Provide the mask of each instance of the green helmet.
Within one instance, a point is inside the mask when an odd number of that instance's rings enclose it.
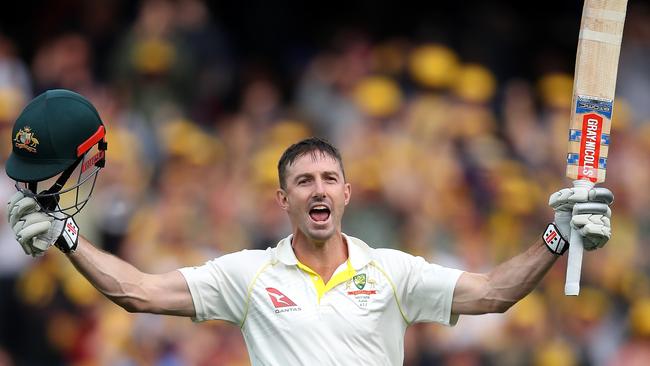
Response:
[[[105,139],[105,127],[94,106],[82,96],[69,90],[58,89],[46,91],[32,100],[19,115],[12,129],[12,152],[5,165],[7,176],[24,185],[16,184],[24,193],[35,197],[45,211],[55,211],[68,212],[71,207],[63,208],[58,207],[60,194],[76,189],[83,183],[92,179],[93,188],[98,173],[105,163],[105,152],[107,145]],[[80,166],[79,179],[73,187],[61,191],[70,176]],[[54,184],[44,191],[37,192],[38,183],[61,174]],[[80,201],[78,196],[74,205],[74,213],[66,215],[70,217],[80,210],[90,197],[91,190],[86,199]],[[96,146],[98,152],[92,156],[87,156],[91,149]],[[81,174],[91,168],[87,174]]]

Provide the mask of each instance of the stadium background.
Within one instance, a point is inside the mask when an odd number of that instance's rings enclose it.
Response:
[[[97,1],[18,1],[0,13],[0,125],[2,161],[9,154],[11,124],[26,102],[47,88],[64,87],[83,93],[97,106],[109,130],[108,163],[91,202],[79,218],[82,234],[145,271],[158,272],[200,263],[229,251],[270,246],[289,232],[288,221],[273,201],[277,158],[290,143],[314,133],[330,139],[341,148],[354,195],[344,223],[344,230],[377,246],[399,248],[440,264],[481,272],[528,247],[553,216],[546,204],[548,194],[570,183],[563,176],[574,59],[581,8],[580,1],[545,1],[532,8],[525,2],[440,1],[417,5],[411,2],[335,1],[312,4],[290,0],[205,3],[199,0]],[[465,316],[454,329],[425,324],[411,327],[406,336],[406,365],[647,365],[650,359],[649,165],[650,147],[650,7],[647,1],[630,1],[621,57],[607,186],[615,192],[613,238],[607,248],[587,255],[583,268],[583,290],[577,299],[562,296],[566,258],[560,260],[535,292],[503,315]],[[248,357],[238,328],[218,322],[194,324],[187,319],[127,313],[100,296],[55,249],[37,260],[23,255],[4,219],[0,221],[0,365],[248,365]],[[9,198],[14,188],[6,176],[0,186],[0,196]]]

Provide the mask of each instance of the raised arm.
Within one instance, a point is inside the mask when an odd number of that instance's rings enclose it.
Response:
[[[195,312],[191,295],[187,283],[179,270],[161,274],[148,274],[140,271],[130,264],[115,256],[98,249],[85,239],[77,235],[78,230],[72,218],[56,219],[42,212],[39,206],[33,198],[24,196],[21,192],[17,192],[11,199],[7,206],[9,223],[25,253],[34,256],[42,255],[50,246],[55,245],[64,252],[81,274],[95,287],[108,298],[128,311],[185,316],[194,316]]]
[[[577,233],[583,237],[583,243],[586,250],[601,248],[609,239],[611,235],[610,217],[611,213],[609,206],[613,201],[613,194],[605,188],[567,188],[550,195],[549,204],[555,211],[554,224],[550,224],[542,236],[525,252],[499,265],[488,273],[482,274],[465,272],[461,275],[455,287],[452,305],[452,314],[480,314],[498,312],[504,312],[534,289],[559,256],[567,250],[571,227],[577,228]]]
[[[122,259],[98,249],[86,240],[80,237],[78,245],[75,251],[67,254],[68,258],[83,276],[96,288],[109,299],[130,312],[142,312],[193,317],[195,312],[191,295],[186,282],[181,273],[176,270],[162,274],[150,274],[144,273]]]
[[[452,314],[478,314],[504,312],[534,289],[554,263],[558,257],[546,248],[546,245],[541,238],[525,252],[501,264],[488,273],[484,274],[466,272],[462,274],[456,285],[452,305]]]

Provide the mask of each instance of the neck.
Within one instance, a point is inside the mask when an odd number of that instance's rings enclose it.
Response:
[[[324,242],[316,242],[308,238],[300,230],[295,230],[292,240],[292,246],[296,256],[299,261],[313,270],[321,276],[326,283],[337,268],[348,259],[348,251],[347,244],[341,232],[337,233]]]

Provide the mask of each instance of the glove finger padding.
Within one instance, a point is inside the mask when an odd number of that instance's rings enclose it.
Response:
[[[613,194],[608,188],[598,187],[590,189],[579,187],[573,187],[571,188],[565,188],[553,194],[549,198],[549,205],[555,209],[566,209],[562,206],[570,205],[575,203],[594,202],[598,202],[610,205],[614,199]]]
[[[34,212],[26,215],[22,216],[22,218],[16,222],[12,229],[16,235],[24,228],[31,225],[35,223],[47,221],[52,223],[53,218],[41,212]]]
[[[613,193],[609,189],[602,187],[597,187],[589,190],[589,202],[598,202],[603,203],[607,205],[611,205],[613,203],[614,199]]]
[[[39,211],[40,207],[36,201],[36,200],[30,197],[24,197],[10,206],[9,205],[8,212],[8,216],[9,222],[12,227],[24,216],[27,214]]]
[[[33,237],[32,240],[32,248],[34,248],[41,251],[42,252],[44,252],[53,244],[49,242],[49,241],[41,239],[38,237]]]
[[[568,205],[569,211],[571,206],[566,204],[574,203],[569,199],[574,196],[573,188],[565,188],[552,194],[549,198],[549,204],[553,209],[558,210],[566,210]]]
[[[25,197],[23,193],[20,191],[18,191],[14,193],[7,204],[7,213],[10,213],[14,205],[23,198]],[[9,217],[9,215],[6,216]]]
[[[604,246],[611,237],[611,210],[606,203],[589,202],[587,203],[580,203],[575,205],[573,211],[573,216],[571,220],[571,225],[583,238],[583,245],[586,250],[593,250]],[[611,200],[606,200],[610,202]]]
[[[586,250],[592,250],[600,248],[604,246],[611,237],[611,228],[601,225],[590,223],[584,226],[578,230],[579,234],[583,237],[583,245]]]
[[[586,188],[582,187],[574,187],[570,188],[565,188],[553,194],[549,197],[549,204],[552,208],[556,209],[565,209],[566,204],[571,205],[580,202],[587,202],[589,199],[590,190]]]
[[[21,230],[16,233],[17,238],[23,247],[29,249],[25,250],[27,254],[36,255],[40,255],[53,245],[56,240],[61,234],[63,230],[63,222],[53,219],[49,216],[40,212],[36,212],[26,216],[25,224]],[[18,225],[22,225],[20,221]],[[32,253],[27,253],[29,251]]]
[[[45,234],[49,232],[53,224],[49,221],[41,221],[39,222],[35,222],[30,225],[25,227],[20,231],[16,234],[18,239],[25,242],[30,241],[35,237],[39,235]]]
[[[30,255],[33,257],[39,257],[44,255],[45,251],[34,247],[32,243],[35,238],[32,238],[32,239],[25,241],[20,242],[22,247],[26,254]]]
[[[29,242],[18,240],[19,243],[25,254],[29,255],[34,256],[34,251],[33,251]]]
[[[603,215],[607,217],[611,217],[611,210],[609,206],[605,203],[593,202],[588,202],[586,203],[578,203],[573,206],[572,214],[574,217],[578,215],[589,214],[596,214]]]

